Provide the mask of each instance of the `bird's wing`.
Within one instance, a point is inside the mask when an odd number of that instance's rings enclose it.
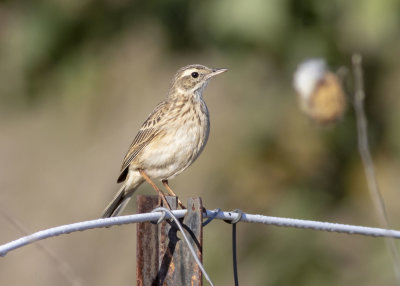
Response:
[[[141,150],[149,144],[155,137],[159,135],[162,130],[160,127],[161,120],[165,113],[166,102],[164,101],[157,105],[153,111],[148,117],[143,124],[141,128],[135,137],[123,161],[121,169],[121,173],[118,179],[118,182],[124,181],[127,174],[128,169],[129,165],[134,158],[139,154]]]

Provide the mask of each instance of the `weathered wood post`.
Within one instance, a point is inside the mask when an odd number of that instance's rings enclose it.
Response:
[[[137,285],[142,286],[153,285],[151,286],[166,285],[193,285],[202,286],[202,274],[200,269],[191,254],[184,240],[180,239],[179,231],[174,222],[165,221],[158,225],[149,222],[143,223],[139,223],[137,227]],[[185,217],[180,220],[185,231],[201,262],[202,259],[202,204],[200,198],[190,198],[187,204],[188,211]],[[145,196],[141,195],[137,197],[138,213],[149,212],[158,206],[158,196]],[[177,209],[177,197],[167,197],[167,200],[170,205],[171,209]]]

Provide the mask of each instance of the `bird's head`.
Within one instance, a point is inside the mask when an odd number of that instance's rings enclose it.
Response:
[[[200,65],[192,65],[186,66],[178,70],[173,80],[171,87],[170,96],[174,93],[187,94],[197,94],[201,96],[201,94],[210,79],[215,76],[228,70],[226,69],[212,69],[205,66]]]

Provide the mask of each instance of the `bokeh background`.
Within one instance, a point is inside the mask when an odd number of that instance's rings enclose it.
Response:
[[[201,196],[206,208],[239,209],[252,213],[375,226],[379,225],[368,192],[358,152],[354,114],[351,105],[342,121],[336,126],[322,128],[311,122],[300,112],[292,85],[292,75],[299,62],[310,57],[324,57],[333,70],[350,66],[351,53],[359,52],[363,55],[367,97],[366,102],[371,148],[376,165],[378,178],[393,228],[400,229],[400,129],[400,18],[400,2],[396,0],[312,1],[283,0],[155,1],[102,0],[4,1],[0,2],[0,226],[0,242],[5,243],[20,236],[21,232],[9,219],[16,221],[28,232],[68,223],[97,218],[118,188],[116,180],[123,157],[139,127],[153,107],[166,96],[170,80],[178,68],[187,64],[198,63],[230,70],[211,82],[204,95],[211,114],[211,134],[207,147],[195,164],[170,183],[183,201],[192,196]],[[396,285],[391,262],[382,239],[257,225],[239,224],[238,229],[239,278],[242,285]],[[0,285],[135,285],[136,226],[130,225],[66,235],[22,248],[0,259]],[[204,230],[204,265],[216,285],[232,285],[231,226],[216,220]],[[137,193],[154,194],[149,186],[143,185]],[[133,202],[125,213],[134,213],[136,208]]]

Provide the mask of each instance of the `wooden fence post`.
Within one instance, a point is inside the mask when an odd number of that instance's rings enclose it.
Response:
[[[139,223],[137,229],[137,285],[142,286],[153,285],[151,286],[165,285],[169,286],[184,285],[202,285],[202,274],[199,267],[193,258],[187,246],[185,241],[180,238],[179,231],[173,222],[165,221],[158,225],[147,222],[145,223]],[[185,231],[201,262],[202,259],[202,204],[200,198],[190,198],[187,205],[188,211],[185,217],[180,220]],[[138,211],[139,213],[149,212],[157,206],[158,200],[158,196],[145,196],[141,195],[137,197]],[[177,208],[177,197],[167,197],[167,200],[172,210]]]

